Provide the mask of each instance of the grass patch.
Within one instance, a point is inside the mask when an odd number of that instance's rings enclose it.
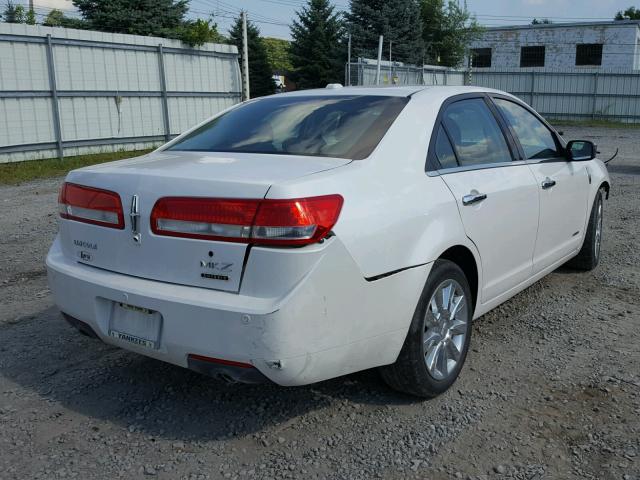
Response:
[[[640,123],[627,123],[608,120],[588,119],[590,120],[548,120],[554,127],[585,127],[608,128],[637,129],[640,128]]]
[[[0,184],[8,185],[21,183],[37,179],[48,178],[63,176],[71,170],[82,167],[111,161],[139,156],[150,152],[152,149],[147,150],[129,151],[123,151],[66,157],[62,160],[57,158],[0,164]]]

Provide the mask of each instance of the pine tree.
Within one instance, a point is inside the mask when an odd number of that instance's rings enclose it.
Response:
[[[300,89],[323,87],[330,83],[339,83],[343,81],[344,75],[344,62],[346,55],[342,53],[344,49],[341,43],[344,37],[343,24],[339,14],[335,13],[328,0],[309,0],[308,4],[299,12],[291,27],[291,34],[293,39],[290,49],[292,62],[294,69],[293,79]]]
[[[42,23],[44,26],[59,27],[79,29],[90,29],[91,27],[88,22],[82,19],[74,17],[69,17],[65,16],[63,11],[58,9],[52,9],[47,15]]]
[[[2,17],[4,18],[4,22],[9,23],[25,23],[26,19],[24,7],[20,4],[16,5],[10,0],[8,0],[5,7]]]
[[[197,46],[207,42],[219,42],[223,40],[218,32],[216,24],[209,20],[198,19],[189,21],[185,19],[189,6],[188,0],[72,0],[74,5],[78,8],[83,18],[82,20],[65,17],[59,10],[52,10],[45,20],[45,24],[76,28],[84,28],[115,33],[123,33],[139,35],[148,35],[178,39],[191,46]]]
[[[78,8],[83,18],[88,21],[92,29],[110,32],[125,33],[139,35],[146,35],[167,36],[167,31],[175,29],[182,26],[184,17],[188,10],[188,0],[73,0],[74,6]]]
[[[469,43],[478,38],[482,30],[476,20],[469,11],[465,2],[462,7],[457,1],[449,0],[422,0],[423,35],[426,51],[426,62],[435,65],[441,65],[453,67],[460,66],[465,56]]]
[[[29,25],[36,25],[36,15],[34,10],[33,9],[29,9],[26,14],[25,19],[25,23]]]
[[[251,21],[247,20],[247,33],[250,93],[252,98],[268,95],[275,93],[275,83],[272,77],[273,73],[269,64],[266,48],[260,35],[260,31]],[[239,17],[229,32],[229,40],[231,44],[236,45],[240,54],[240,60],[242,65],[242,53],[243,49],[242,34],[242,19]]]
[[[392,2],[384,0],[350,0],[350,11],[346,16],[349,30],[352,36],[352,49],[354,57],[377,58],[378,42],[380,34],[384,36],[383,59],[388,59],[388,53],[389,42],[392,42],[392,59],[412,64],[421,65],[423,61],[424,45],[422,37],[422,21],[420,4],[418,0],[396,0]]]
[[[623,20],[640,20],[640,9],[632,6],[623,11],[618,11],[614,19],[618,21]]]

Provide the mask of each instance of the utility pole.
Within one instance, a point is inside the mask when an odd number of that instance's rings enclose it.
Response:
[[[29,0],[29,9],[30,11],[34,11],[34,0]]]
[[[352,40],[351,33],[349,33],[348,36],[348,52],[347,71],[346,82],[347,86],[351,86],[351,44]]]
[[[392,52],[392,42],[390,39],[389,44],[389,64],[390,62],[389,84],[393,84],[393,71]]]
[[[241,14],[242,24],[243,45],[242,56],[243,82],[243,100],[245,101],[250,98],[249,75],[248,56],[248,47],[247,24],[247,16],[246,11],[242,10]]]
[[[380,35],[379,40],[378,54],[377,61],[376,83],[376,85],[380,85],[381,67],[382,52],[383,46],[383,35]]]

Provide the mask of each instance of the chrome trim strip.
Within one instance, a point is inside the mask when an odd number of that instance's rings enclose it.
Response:
[[[515,161],[499,162],[487,164],[472,165],[468,166],[443,169],[427,172],[428,176],[432,176],[445,175],[455,173],[471,171],[497,168],[508,167],[521,166],[526,164],[526,162],[521,160]]]
[[[564,157],[554,157],[550,158],[544,159],[520,160],[507,162],[500,162],[494,163],[452,168],[435,170],[428,171],[426,172],[429,177],[432,177],[449,174],[468,171],[488,169],[504,167],[508,167],[526,165],[531,165],[543,163],[564,162],[569,162],[569,160]]]

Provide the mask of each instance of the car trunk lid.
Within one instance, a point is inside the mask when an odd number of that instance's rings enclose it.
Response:
[[[66,254],[81,263],[128,275],[174,283],[238,292],[248,246],[242,243],[161,236],[152,233],[150,222],[151,212],[157,200],[164,197],[192,197],[260,199],[264,197],[272,184],[291,180],[345,165],[351,161],[344,159],[254,154],[218,154],[191,152],[156,152],[142,157],[84,168],[71,172],[67,178],[68,182],[117,192],[121,199],[125,221],[124,230],[62,219],[60,231],[63,248]]]

